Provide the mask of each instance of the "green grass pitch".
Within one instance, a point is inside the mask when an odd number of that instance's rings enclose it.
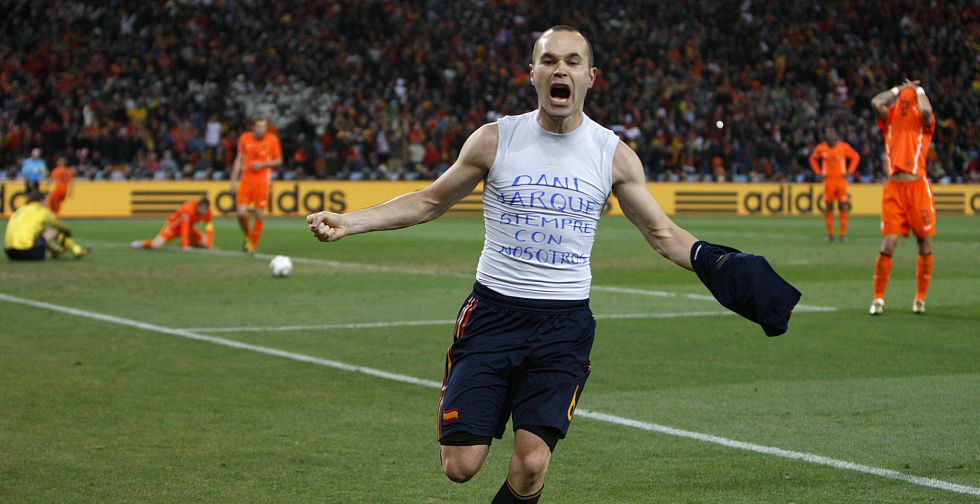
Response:
[[[695,277],[654,254],[624,218],[603,219],[593,259],[593,310],[600,318],[592,358],[594,371],[578,408],[796,452],[803,452],[973,488],[980,487],[980,239],[976,218],[942,217],[934,244],[936,263],[926,316],[912,315],[916,255],[914,239],[900,242],[883,318],[868,316],[872,270],[879,242],[877,218],[852,218],[849,244],[823,243],[823,220],[798,218],[689,218],[676,220],[700,238],[761,254],[803,292],[802,304],[837,311],[796,311],[787,335],[767,339],[758,326],[734,316],[718,315],[721,306],[696,296],[708,293]],[[157,330],[12,303],[6,298],[0,306],[0,502],[310,502],[433,503],[488,502],[506,473],[512,437],[495,442],[483,471],[465,485],[454,484],[440,474],[435,424],[438,389],[174,336]],[[0,258],[0,294],[171,329],[194,329],[194,333],[440,382],[445,349],[451,340],[451,320],[469,290],[484,235],[480,218],[451,217],[411,229],[353,237],[334,244],[319,244],[308,233],[302,218],[268,220],[260,253],[291,255],[297,264],[289,279],[272,278],[264,255],[252,258],[239,253],[241,236],[233,219],[216,222],[219,253],[129,250],[128,241],[151,237],[162,223],[157,219],[70,221],[77,238],[95,248],[90,257],[20,265]],[[542,503],[784,503],[977,502],[980,497],[873,475],[623,426],[579,416],[554,455]],[[429,325],[357,326],[364,323],[430,321]],[[652,295],[609,288],[665,292],[674,295]]]

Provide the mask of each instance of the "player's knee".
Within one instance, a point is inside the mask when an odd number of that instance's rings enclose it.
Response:
[[[534,486],[538,482],[543,479],[547,471],[550,457],[550,451],[538,450],[520,454],[515,453],[512,458],[511,471],[514,482],[521,485]]]
[[[927,237],[923,238],[919,238],[917,239],[919,254],[922,255],[927,255],[932,253],[931,246],[931,240]]]
[[[458,483],[464,483],[470,480],[479,470],[481,465],[480,461],[469,459],[465,457],[456,457],[443,455],[442,467],[443,473],[452,481]]]

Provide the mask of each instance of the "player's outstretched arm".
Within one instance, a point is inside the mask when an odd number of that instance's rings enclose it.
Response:
[[[498,131],[496,124],[486,124],[470,136],[464,144],[457,160],[445,173],[429,186],[419,191],[406,194],[379,205],[346,214],[339,214],[327,211],[311,214],[307,218],[309,228],[318,240],[327,242],[340,240],[343,236],[382,230],[398,229],[430,221],[440,216],[461,199],[471,193],[476,186],[485,176],[494,162],[497,147]]]
[[[697,239],[688,232],[678,226],[666,215],[647,189],[645,177],[641,162],[635,152],[620,140],[613,161],[613,190],[626,217],[637,227],[654,250],[683,268],[693,271],[691,260],[691,249]]]

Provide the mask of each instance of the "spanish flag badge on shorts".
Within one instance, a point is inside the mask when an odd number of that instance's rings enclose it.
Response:
[[[450,422],[457,421],[459,418],[458,408],[454,408],[443,411],[442,418],[444,422]]]

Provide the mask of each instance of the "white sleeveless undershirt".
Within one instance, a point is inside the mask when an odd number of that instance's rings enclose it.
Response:
[[[598,221],[612,186],[612,163],[619,139],[615,134],[583,115],[583,123],[575,130],[563,135],[544,130],[537,121],[538,110],[524,114],[499,118],[498,123],[499,138],[495,159],[484,186],[485,243],[477,270],[476,280],[495,291],[513,297],[556,300],[578,300],[589,298],[591,282],[590,258]]]

